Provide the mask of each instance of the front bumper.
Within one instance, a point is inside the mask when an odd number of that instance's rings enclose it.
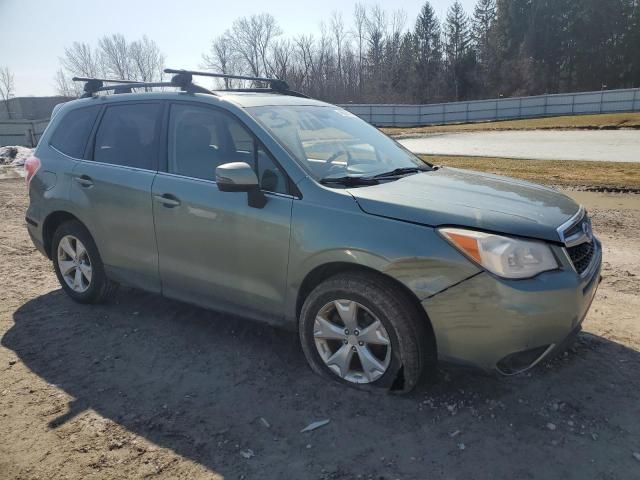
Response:
[[[589,267],[583,276],[579,276],[568,264],[556,271],[543,273],[532,279],[515,281],[500,279],[484,271],[464,282],[422,302],[432,324],[437,342],[439,359],[446,361],[478,367],[487,370],[498,370],[508,374],[521,373],[562,349],[568,339],[578,332],[592,302],[601,278],[602,249],[599,241],[595,240],[596,252]],[[507,364],[520,364],[513,368],[505,368]]]

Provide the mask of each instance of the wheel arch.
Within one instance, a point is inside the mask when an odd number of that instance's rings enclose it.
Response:
[[[48,215],[43,223],[42,232],[43,242],[44,248],[48,258],[52,260],[52,243],[54,234],[59,226],[66,222],[74,220],[82,224],[86,229],[86,226],[79,218],[67,211],[60,210],[52,212]]]
[[[397,279],[391,276],[373,268],[357,264],[346,262],[330,262],[316,267],[305,276],[298,290],[296,301],[296,329],[298,325],[297,319],[299,318],[304,302],[310,293],[319,285],[326,280],[338,274],[353,273],[357,273],[369,275],[382,279],[397,288],[411,304],[423,321],[423,323],[435,340],[435,333],[431,322],[418,297],[404,284]]]

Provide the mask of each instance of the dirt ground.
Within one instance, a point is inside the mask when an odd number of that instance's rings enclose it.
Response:
[[[435,383],[424,385],[410,396],[372,395],[328,383],[310,373],[294,335],[234,317],[225,316],[129,289],[121,289],[114,304],[95,307],[75,305],[59,288],[49,262],[32,248],[23,222],[27,200],[22,180],[3,180],[0,189],[0,479],[129,479],[133,478],[318,479],[638,479],[640,473],[640,196],[582,196],[593,216],[595,228],[605,245],[604,280],[577,343],[566,355],[521,377],[503,378],[443,366]],[[329,418],[331,423],[310,433],[299,433],[308,423]]]

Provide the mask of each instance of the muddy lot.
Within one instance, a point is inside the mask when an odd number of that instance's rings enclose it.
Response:
[[[22,180],[3,180],[0,189],[0,479],[112,478],[339,479],[551,479],[640,479],[640,197],[581,197],[591,208],[595,229],[605,244],[604,280],[577,344],[566,355],[519,378],[499,378],[447,367],[441,369],[436,380],[407,397],[366,394],[327,383],[309,372],[294,334],[124,288],[112,304],[96,307],[77,306],[61,292],[49,263],[33,249],[23,224],[27,199]],[[308,423],[327,418],[331,423],[310,433],[299,433]]]

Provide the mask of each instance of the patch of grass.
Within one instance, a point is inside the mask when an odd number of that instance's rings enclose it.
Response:
[[[389,135],[396,136],[415,135],[435,133],[478,131],[523,130],[568,129],[608,129],[631,128],[640,129],[640,112],[632,113],[567,116],[530,119],[475,123],[405,128],[381,128],[383,132]]]
[[[517,178],[542,184],[572,187],[603,187],[619,189],[640,189],[640,163],[601,162],[587,161],[563,161],[508,159],[506,158],[420,155],[423,160],[433,164],[480,171]]]

